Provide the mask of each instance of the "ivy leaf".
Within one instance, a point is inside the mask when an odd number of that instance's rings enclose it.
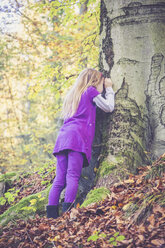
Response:
[[[98,241],[96,240],[100,238],[99,237],[96,233],[95,235],[90,236],[87,241],[92,241],[90,240],[94,241]]]
[[[119,234],[119,232],[117,232],[112,236],[117,237]]]
[[[114,236],[113,238],[112,236],[109,240],[109,242],[111,242],[115,240]]]
[[[117,242],[115,241],[111,243],[112,245],[117,246]]]
[[[5,205],[6,201],[7,200],[3,197],[0,197],[0,205]]]
[[[116,241],[121,241],[125,239],[125,236],[121,235],[117,237],[116,236]]]

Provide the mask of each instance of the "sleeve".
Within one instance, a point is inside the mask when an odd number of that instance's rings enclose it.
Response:
[[[102,94],[100,94],[93,98],[93,100],[97,106],[103,110],[105,112],[112,112],[114,109],[114,98],[115,94],[112,88],[110,87],[108,87],[106,88],[105,99],[100,95]]]
[[[87,93],[91,102],[92,101],[94,100],[92,99],[100,94],[96,89],[95,87],[91,86],[90,86],[87,91]]]

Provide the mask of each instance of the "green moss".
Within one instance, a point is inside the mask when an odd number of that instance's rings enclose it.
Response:
[[[40,213],[44,211],[45,211],[45,206],[47,203],[48,196],[51,186],[48,187],[48,188],[40,192],[26,197],[20,200],[18,203],[11,207],[7,210],[1,215],[0,216],[0,225],[4,226],[5,225],[10,221],[22,218],[26,218],[30,216],[28,215],[32,216],[36,213]],[[35,200],[36,203],[35,204],[31,206],[31,202],[29,201],[34,200]],[[34,207],[35,211],[33,209]],[[29,208],[30,205],[31,207]]]
[[[118,164],[122,164],[126,161],[125,160],[122,155],[122,154],[119,156],[120,155],[116,156],[115,157],[116,161]]]
[[[130,134],[135,142],[137,142],[143,150],[145,150],[144,143],[143,145],[142,139],[143,138],[141,138],[134,132],[130,132]]]
[[[18,174],[15,172],[10,172],[8,173],[7,173],[0,175],[0,182],[4,181],[2,182],[8,182],[12,180],[13,178],[14,177]]]
[[[106,198],[110,193],[110,192],[107,188],[103,187],[101,187],[90,191],[87,196],[86,199],[81,206],[81,207],[85,207],[92,203],[98,202]]]
[[[109,174],[110,174],[113,170],[117,168],[117,167],[116,163],[107,161],[108,160],[104,160],[101,164],[99,168],[98,174],[100,174],[98,175],[102,177]]]

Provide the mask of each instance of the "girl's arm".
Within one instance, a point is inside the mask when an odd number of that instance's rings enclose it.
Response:
[[[115,94],[112,88],[113,87],[107,87],[106,89],[105,98],[107,99],[105,99],[100,95],[102,94],[100,94],[93,98],[93,100],[97,106],[103,110],[105,112],[112,112],[114,109],[114,98]]]

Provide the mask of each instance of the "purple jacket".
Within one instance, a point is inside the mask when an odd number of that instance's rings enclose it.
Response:
[[[71,117],[65,120],[59,132],[53,152],[54,156],[59,152],[66,149],[70,149],[76,151],[81,152],[85,155],[84,158],[84,162],[83,166],[88,166],[91,159],[91,155],[92,145],[94,137],[95,131],[96,106],[94,102],[93,103],[93,98],[100,94],[94,87],[91,86],[82,94],[81,99],[78,108],[75,114]]]

